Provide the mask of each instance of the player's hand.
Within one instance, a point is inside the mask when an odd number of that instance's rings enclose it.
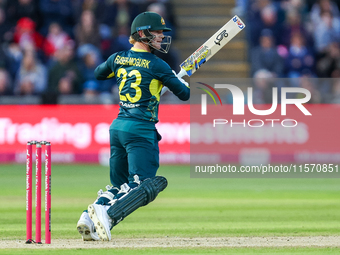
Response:
[[[172,71],[177,78],[187,87],[190,88],[189,83],[184,80],[184,79],[177,75],[175,71],[173,69]]]

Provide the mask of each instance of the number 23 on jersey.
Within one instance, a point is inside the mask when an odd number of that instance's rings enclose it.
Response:
[[[141,83],[142,79],[142,75],[139,71],[135,69],[131,71],[128,73],[124,68],[120,68],[117,73],[117,77],[122,78],[122,79],[119,86],[119,92],[120,100],[123,101],[128,101],[132,103],[136,103],[137,102],[141,99],[142,95],[142,91],[140,87],[139,87]],[[162,87],[159,80],[153,79],[150,84],[149,86],[150,94],[156,97],[159,102],[160,96],[159,94]],[[125,95],[122,94],[122,90],[126,84],[128,86],[135,90],[135,95],[131,97],[130,93],[126,93]],[[133,76],[135,77],[135,81],[130,83],[129,85],[127,82],[127,77],[131,77]]]

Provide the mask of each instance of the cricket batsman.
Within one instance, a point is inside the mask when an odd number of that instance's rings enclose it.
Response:
[[[163,32],[172,31],[165,24],[164,20],[159,14],[151,12],[145,12],[138,15],[134,20],[131,26],[131,35],[129,41],[133,46],[130,50],[114,53],[103,63],[98,66],[95,71],[95,77],[100,80],[116,78],[119,88],[120,108],[118,116],[112,123],[110,127],[110,179],[112,186],[105,192],[100,191],[97,200],[92,204],[88,206],[88,210],[83,212],[77,224],[77,228],[84,241],[93,240],[111,241],[111,235],[110,230],[127,216],[140,207],[146,205],[155,199],[159,192],[165,189],[167,185],[166,177],[156,176],[159,165],[159,151],[158,142],[162,139],[155,126],[158,121],[158,111],[161,92],[164,85],[181,100],[188,100],[190,96],[189,84],[177,76],[171,69],[168,64],[153,54],[156,50],[167,53],[171,44],[171,37],[163,34]]]

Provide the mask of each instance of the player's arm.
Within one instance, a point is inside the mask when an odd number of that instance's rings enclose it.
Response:
[[[101,64],[95,69],[94,74],[96,79],[99,80],[104,80],[109,79],[115,76],[115,75],[112,69],[111,69],[115,56],[116,55],[111,55],[105,62]]]
[[[168,87],[170,91],[174,94],[181,100],[185,101],[189,99],[190,97],[190,90],[188,84],[182,79],[178,78],[168,65],[164,63],[164,64],[159,65],[157,70],[161,80],[164,86]]]
[[[168,80],[164,82],[164,85],[169,88],[170,91],[174,94],[181,100],[185,101],[189,99],[190,97],[190,89],[188,83],[186,83],[183,79],[179,78],[174,74],[170,75]]]

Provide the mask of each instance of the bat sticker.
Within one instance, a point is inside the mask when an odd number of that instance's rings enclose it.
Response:
[[[239,20],[237,16],[236,15],[233,19],[233,20],[241,30],[242,29],[245,27],[243,23]]]
[[[202,46],[185,61],[181,64],[181,67],[190,75],[192,74],[192,70],[197,70],[200,66],[206,62],[206,57],[209,56],[210,51],[208,47],[206,46]]]
[[[226,30],[223,30],[218,36],[217,34],[216,41],[215,39],[214,43],[220,46],[220,43],[223,39],[224,38],[228,37],[228,32],[227,34]]]

